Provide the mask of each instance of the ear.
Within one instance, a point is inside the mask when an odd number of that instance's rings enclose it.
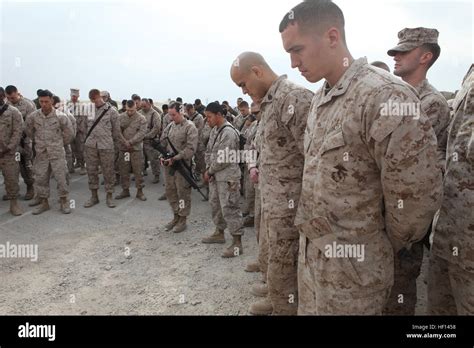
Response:
[[[422,54],[420,58],[420,64],[425,65],[426,65],[432,60],[433,56],[432,52],[426,52]]]
[[[258,66],[252,66],[251,71],[259,78],[261,78],[263,75],[263,70]]]
[[[339,31],[336,27],[332,27],[326,32],[326,36],[328,40],[329,44],[330,47],[333,48],[337,46],[340,42],[341,40],[341,36]]]

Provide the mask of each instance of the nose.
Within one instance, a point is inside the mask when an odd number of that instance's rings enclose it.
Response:
[[[299,58],[298,58],[292,53],[290,56],[291,62],[291,66],[293,69],[298,68],[301,64],[301,62]]]
[[[249,92],[247,88],[245,86],[244,88],[243,86],[242,91],[244,95],[248,95],[248,91]]]

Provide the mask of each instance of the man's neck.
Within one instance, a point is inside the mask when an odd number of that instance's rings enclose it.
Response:
[[[409,84],[413,87],[416,87],[421,84],[420,83],[426,79],[426,72],[422,70],[417,70],[412,73],[406,76],[402,77],[402,80]]]
[[[41,109],[42,112],[45,116],[50,114],[54,109],[52,108],[48,110]]]
[[[106,104],[106,103],[102,101],[100,102],[99,102],[95,104],[97,108],[99,108]]]
[[[331,88],[337,84],[337,83],[349,68],[352,64],[354,62],[354,58],[353,58],[348,50],[344,50],[335,61],[340,63],[334,65],[334,68],[325,78]]]
[[[278,80],[279,76],[276,74],[272,72],[271,72],[268,77],[269,78],[266,78],[264,82],[267,92],[268,94],[268,91],[275,82],[276,81]]]
[[[222,120],[218,120],[216,121],[216,125],[218,129],[222,127],[226,122],[227,121],[223,118]]]

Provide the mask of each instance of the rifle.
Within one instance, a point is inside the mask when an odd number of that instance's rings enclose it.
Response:
[[[173,176],[177,171],[190,185],[193,189],[197,190],[206,201],[208,200],[208,197],[201,191],[194,178],[192,174],[189,170],[189,166],[186,165],[183,160],[178,160],[173,162],[173,164],[170,168],[170,175]],[[163,147],[159,141],[153,139],[151,145],[158,151],[159,151],[165,160],[173,158],[176,154],[171,153],[167,151],[165,147]]]

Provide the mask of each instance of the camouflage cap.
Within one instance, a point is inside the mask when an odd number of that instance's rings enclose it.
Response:
[[[75,89],[71,88],[70,90],[71,96],[75,96],[79,97],[79,93],[80,91],[79,89]]]
[[[424,44],[429,43],[434,44],[438,44],[438,38],[439,34],[438,30],[420,27],[418,28],[406,28],[402,30],[398,33],[399,42],[397,46],[389,50],[387,53],[390,56],[394,56],[398,52],[407,52]]]
[[[110,95],[108,91],[101,91],[100,94],[101,97],[109,97]]]

